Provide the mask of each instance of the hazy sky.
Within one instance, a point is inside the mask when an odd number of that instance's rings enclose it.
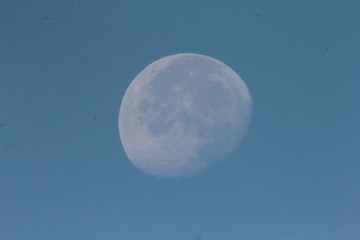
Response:
[[[69,239],[144,240],[177,240],[194,239],[200,234],[203,240],[231,239],[264,240],[272,239],[281,240],[360,240],[360,93],[360,1],[154,1],[11,1],[1,0],[0,8],[0,239],[9,240]],[[181,52],[190,52],[208,55],[226,63],[244,79],[253,97],[253,118],[248,134],[243,142],[227,161],[197,176],[182,180],[158,180],[139,171],[127,159],[121,145],[118,130],[118,114],[122,97],[129,83],[145,66],[161,57]]]

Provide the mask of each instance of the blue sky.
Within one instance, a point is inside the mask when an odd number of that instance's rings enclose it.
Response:
[[[228,239],[330,240],[341,239],[360,239],[360,162],[360,83],[359,79],[360,67],[360,3],[355,1],[278,1],[0,1],[0,240],[31,239],[129,239],[133,240],[154,239],[195,239],[196,235],[201,235],[203,240]],[[208,55],[226,63],[244,79],[253,96],[253,119],[245,140],[228,159],[221,164],[197,176],[182,180],[158,180],[139,171],[128,161],[121,145],[118,130],[118,114],[122,97],[131,81],[145,66],[161,57],[181,52],[190,52]]]

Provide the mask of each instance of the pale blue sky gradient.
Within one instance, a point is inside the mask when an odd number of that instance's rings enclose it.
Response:
[[[129,1],[4,1],[0,3],[0,239],[9,240],[73,239],[174,240],[194,239],[199,233],[203,240],[230,239],[265,240],[356,240],[360,239],[360,93],[360,1]],[[118,130],[118,114],[121,100],[129,83],[148,64],[162,57],[183,52],[190,52],[208,55],[226,63],[244,79],[253,97],[253,119],[246,139],[227,161],[195,177],[179,181],[158,180],[139,171],[128,161],[121,146]]]

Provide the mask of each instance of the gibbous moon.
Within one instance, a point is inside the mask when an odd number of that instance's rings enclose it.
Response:
[[[121,104],[119,118],[119,128],[121,141],[126,154],[131,162],[139,169],[146,173],[163,178],[178,178],[192,176],[213,165],[225,159],[234,149],[242,139],[248,127],[252,111],[252,102],[250,93],[244,81],[227,65],[213,58],[204,55],[194,54],[174,54],[160,59],[150,64],[136,76],[127,89]]]

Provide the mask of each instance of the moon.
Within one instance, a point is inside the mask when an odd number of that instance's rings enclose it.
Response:
[[[199,54],[185,53],[164,57],[150,64],[138,74],[128,87],[122,100],[119,115],[119,129],[121,141],[126,154],[130,161],[139,169],[148,174],[161,178],[179,178],[193,176],[227,158],[243,138],[249,125],[252,112],[252,102],[250,93],[245,83],[238,74],[225,64],[211,57]]]

